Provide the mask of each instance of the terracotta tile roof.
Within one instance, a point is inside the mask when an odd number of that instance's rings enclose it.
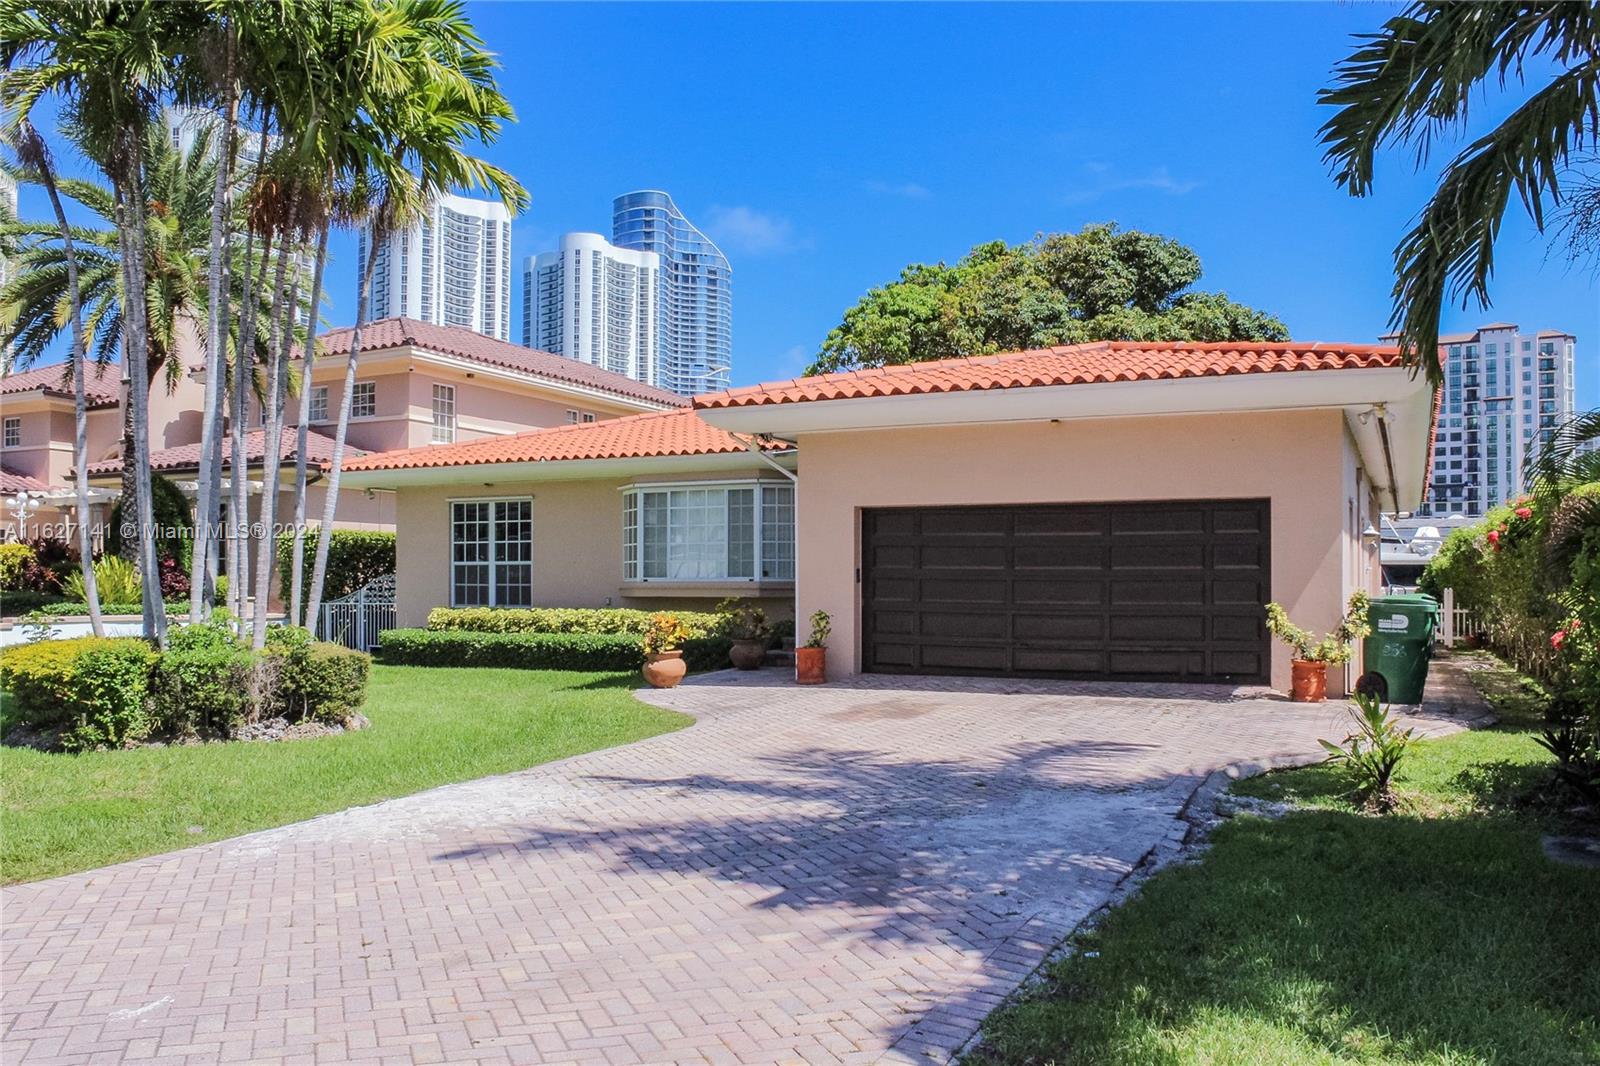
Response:
[[[688,406],[687,398],[584,363],[548,352],[522,347],[458,327],[436,325],[408,318],[394,317],[371,322],[362,327],[362,351],[393,348],[407,345],[610,393],[630,399],[674,407]],[[354,327],[344,327],[326,332],[322,337],[327,355],[348,355]]]
[[[590,423],[552,427],[449,445],[440,445],[373,454],[345,465],[346,470],[393,470],[489,464],[577,460],[593,460],[745,453],[743,441],[724,431],[710,426],[689,410],[636,415]]]
[[[1254,343],[1227,342],[1217,343],[1110,341],[822,375],[728,390],[695,397],[695,408],[706,409],[844,399],[1147,380],[1400,366],[1397,348],[1386,346],[1282,342]]]
[[[63,362],[0,377],[0,395],[12,395],[40,390],[49,395],[73,399],[74,394],[69,363]],[[101,367],[90,364],[86,387],[86,400],[90,407],[112,406],[118,403],[121,389],[121,369],[117,363]]]
[[[196,443],[158,450],[151,453],[151,469],[159,471],[197,470],[202,446]],[[313,467],[324,467],[332,462],[334,439],[316,430],[308,430],[307,460]],[[247,466],[261,463],[266,453],[264,432],[258,429],[247,432],[245,442]],[[87,470],[92,477],[118,473],[122,470],[121,457],[92,463]],[[294,461],[297,434],[294,427],[287,427],[281,438],[280,454],[283,461]],[[232,453],[232,437],[225,437],[222,443],[224,468],[230,465]],[[346,458],[367,455],[364,451],[346,445]]]
[[[0,465],[0,493],[7,494],[14,494],[21,491],[36,492],[44,492],[52,490],[50,486],[30,476],[25,475]]]

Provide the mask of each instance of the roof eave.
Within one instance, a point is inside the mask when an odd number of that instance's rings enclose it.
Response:
[[[552,481],[624,479],[639,476],[771,470],[764,461],[746,450],[736,452],[598,459],[570,459],[512,462],[491,462],[397,469],[347,470],[341,476],[341,486],[390,491],[400,488],[453,485],[487,487],[499,484]],[[777,454],[776,460],[792,470],[797,465],[793,452]]]

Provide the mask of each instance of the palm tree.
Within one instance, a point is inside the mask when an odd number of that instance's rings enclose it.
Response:
[[[124,293],[145,293],[148,210],[145,189],[144,131],[169,81],[172,56],[195,26],[191,11],[152,0],[0,0],[0,109],[10,115],[9,128],[31,118],[32,108],[47,95],[61,96],[80,145],[111,180]],[[166,625],[157,575],[149,465],[147,369],[149,320],[145,300],[126,300],[122,317],[124,350],[130,382],[128,404],[133,420],[134,496],[143,591],[144,634],[159,645],[165,644]]]
[[[1398,330],[1402,352],[1437,384],[1443,375],[1438,353],[1439,322],[1446,297],[1487,307],[1495,241],[1513,192],[1542,233],[1551,208],[1562,201],[1561,181],[1572,154],[1600,146],[1600,13],[1591,3],[1469,4],[1421,0],[1387,21],[1378,33],[1360,37],[1361,45],[1336,69],[1336,85],[1319,93],[1320,102],[1338,109],[1320,131],[1336,182],[1355,197],[1372,192],[1376,151],[1395,144],[1409,147],[1426,163],[1436,139],[1467,123],[1476,93],[1492,81],[1522,80],[1525,66],[1555,65],[1556,73],[1492,130],[1477,138],[1448,164],[1431,199],[1397,248],[1392,324]]]
[[[508,173],[464,151],[469,140],[491,143],[514,113],[492,78],[496,62],[475,33],[460,4],[450,0],[394,0],[376,7],[362,47],[355,50],[369,80],[360,107],[349,106],[330,127],[332,172],[342,180],[341,199],[349,222],[368,222],[370,245],[358,288],[357,316],[345,367],[344,385],[304,621],[315,633],[325,579],[328,552],[337,504],[362,329],[368,313],[376,251],[390,230],[452,186],[492,189],[514,211],[525,207],[528,193]]]
[[[74,452],[76,511],[78,531],[79,562],[92,632],[97,637],[105,636],[92,549],[88,477],[86,378],[87,366],[81,292],[77,261],[71,232],[61,200],[52,157],[44,140],[30,122],[25,119],[19,123],[14,144],[19,160],[36,175],[46,191],[56,217],[66,266],[72,339],[71,372],[73,380],[75,425]]]
[[[17,273],[0,292],[0,344],[13,343],[18,367],[26,367],[49,353],[60,336],[72,304],[71,274],[78,273],[87,345],[98,365],[106,366],[120,349],[124,331],[123,279],[114,192],[102,185],[85,179],[59,179],[59,190],[103,221],[104,227],[74,227],[70,251],[59,224],[18,221],[0,226],[0,232],[23,245],[15,258]],[[147,336],[145,391],[163,376],[170,392],[184,371],[176,355],[183,323],[212,318],[211,292],[200,283],[209,270],[212,251],[209,239],[217,173],[221,171],[209,132],[201,129],[187,152],[175,148],[163,122],[149,123],[144,146],[148,219],[146,308],[150,324]],[[133,437],[131,413],[125,419],[123,446],[123,492],[133,499]],[[243,300],[242,286],[233,286],[232,300]],[[256,353],[264,351],[266,338],[258,333]]]

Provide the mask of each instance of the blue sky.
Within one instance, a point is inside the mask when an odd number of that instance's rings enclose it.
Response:
[[[528,185],[533,206],[515,222],[516,314],[520,314],[520,262],[571,229],[609,231],[609,201],[622,191],[663,187],[734,261],[735,384],[797,374],[849,304],[912,261],[954,260],[974,243],[1110,221],[1175,237],[1197,249],[1206,269],[1200,286],[1277,313],[1301,340],[1370,341],[1386,327],[1392,248],[1432,186],[1404,154],[1383,160],[1376,197],[1353,201],[1329,181],[1315,133],[1328,112],[1314,98],[1356,32],[1375,30],[1397,7],[1388,4],[980,5],[605,5],[492,3],[470,8],[483,36],[505,61],[501,81],[520,118],[486,154]],[[1593,270],[1574,268],[1514,210],[1502,232],[1492,311],[1454,311],[1447,329],[1500,319],[1578,333],[1580,401],[1600,407],[1600,293]],[[338,238],[328,318],[348,323],[354,304],[354,239]],[[1506,106],[1491,93],[1483,113],[1491,120]]]

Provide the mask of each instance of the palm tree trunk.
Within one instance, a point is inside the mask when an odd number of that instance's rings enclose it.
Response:
[[[144,193],[142,128],[129,127],[123,132],[114,187],[120,214],[119,227],[124,285],[124,352],[129,364],[129,401],[135,469],[133,485],[142,591],[144,636],[160,647],[165,646],[166,624],[156,555],[149,454],[149,372],[145,258],[147,213]]]
[[[278,498],[284,399],[286,395],[288,354],[292,331],[286,319],[292,306],[298,302],[298,271],[285,300],[286,271],[297,247],[292,238],[294,220],[293,211],[279,242],[270,324],[266,398],[263,419],[262,497],[259,521],[264,534],[258,544],[255,576],[256,608],[253,618],[252,645],[257,651],[264,647],[267,624],[267,610],[276,552],[276,507]]]
[[[301,614],[304,571],[303,554],[306,522],[307,456],[312,387],[312,375],[318,315],[331,226],[326,218],[320,229],[310,302],[310,315],[303,349],[301,383],[295,464],[293,539],[291,554],[291,591],[289,621],[293,626],[305,624]]]
[[[105,636],[93,559],[88,477],[86,382],[86,353],[78,267],[70,229],[56,183],[53,166],[42,139],[29,123],[20,134],[33,142],[32,160],[49,197],[62,237],[69,291],[71,315],[75,427],[74,462],[78,543],[86,599],[92,630],[95,636]]]
[[[340,482],[363,327],[367,318],[371,287],[379,246],[385,238],[385,226],[375,223],[372,228],[372,241],[359,283],[357,312],[346,366],[331,464],[325,490],[326,495],[316,548],[311,586],[306,609],[306,624],[315,637],[317,631],[329,548],[338,500]]]
[[[237,120],[237,101],[233,77],[234,34],[229,26],[224,75],[226,102],[223,130],[217,147],[218,160],[212,207],[208,288],[209,305],[205,395],[202,418],[201,454],[198,465],[195,533],[190,572],[190,621],[202,621],[210,612],[216,538],[221,534],[215,525],[218,514],[218,480],[220,449],[220,414],[224,381],[223,356],[226,335],[224,307],[228,293],[224,250],[228,235],[233,133]]]
[[[250,548],[252,527],[248,510],[248,464],[246,444],[248,433],[248,399],[254,379],[256,351],[257,320],[259,316],[260,293],[265,290],[268,267],[272,260],[272,234],[264,234],[253,286],[247,262],[241,317],[239,351],[236,360],[235,401],[236,417],[232,433],[232,475],[238,512],[238,576],[230,578],[230,596],[237,584],[238,607],[237,614],[241,636],[253,632],[254,612],[265,610],[265,604],[258,604],[251,594],[251,565]]]

